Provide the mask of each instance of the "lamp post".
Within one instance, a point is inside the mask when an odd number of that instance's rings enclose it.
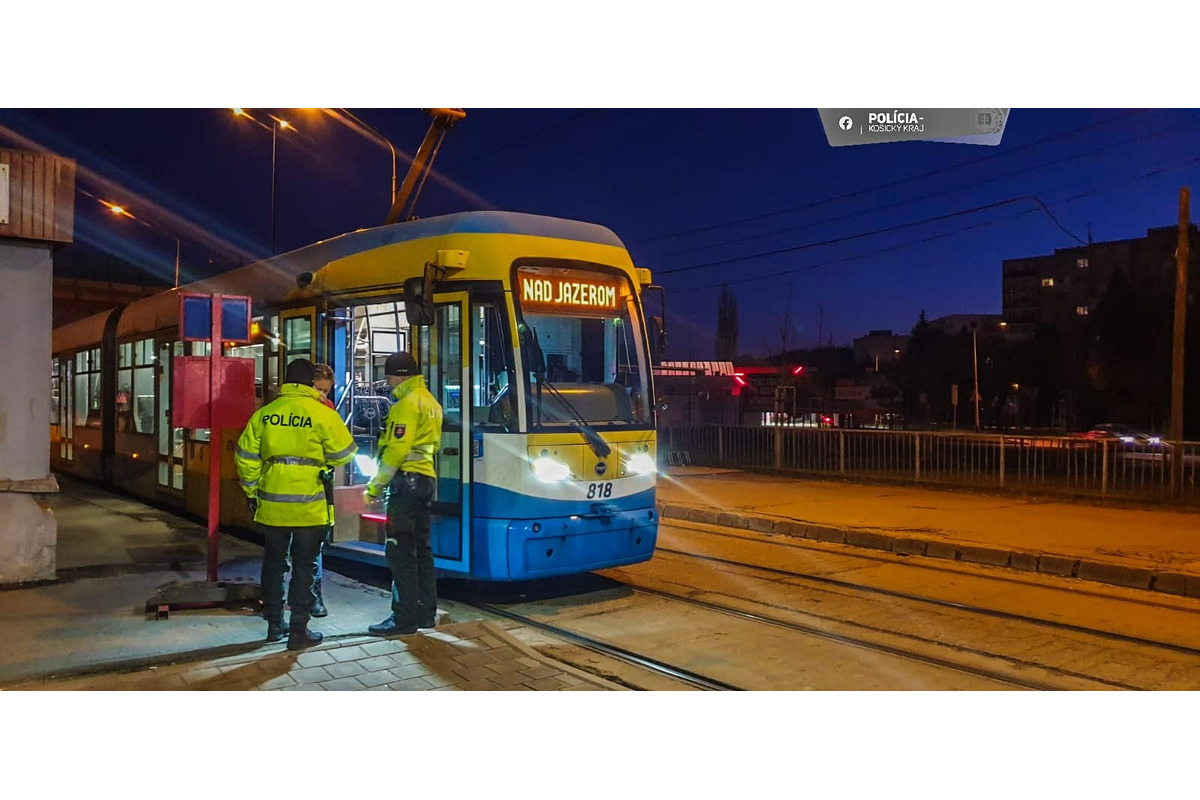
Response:
[[[177,247],[174,268],[174,288],[179,288],[179,282],[181,247],[181,239],[177,236],[156,225],[149,223],[130,213],[124,206],[101,200],[100,202],[108,208],[114,215],[127,217],[146,227],[157,231],[175,240]]]
[[[262,129],[272,131],[271,180],[270,233],[270,245],[272,256],[276,251],[276,175],[277,153],[277,135],[280,130],[296,130],[295,126],[286,120],[270,115],[274,124],[268,125],[251,116],[244,108],[232,108],[235,117],[248,119]]]

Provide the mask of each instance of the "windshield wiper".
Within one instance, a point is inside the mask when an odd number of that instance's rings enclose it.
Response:
[[[543,377],[539,376],[538,384],[550,390],[569,413],[574,417],[572,425],[585,439],[599,458],[607,458],[611,452],[611,448],[604,440],[583,418],[577,410],[556,387]],[[539,406],[542,404],[539,397]]]

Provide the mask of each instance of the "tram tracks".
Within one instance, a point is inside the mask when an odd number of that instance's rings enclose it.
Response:
[[[1167,642],[1080,625],[935,598],[795,570],[791,570],[664,547],[658,547],[657,552],[729,566],[755,570],[770,574],[799,579],[812,583],[838,587],[868,594],[889,597],[967,613],[1029,624],[1044,628],[1086,635],[1112,641],[1165,650],[1200,658],[1200,648]],[[1141,604],[1135,599],[1129,603]]]

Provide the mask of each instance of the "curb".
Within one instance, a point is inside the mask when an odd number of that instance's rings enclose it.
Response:
[[[871,530],[849,529],[815,525],[795,519],[725,511],[709,507],[658,503],[660,517],[814,540],[905,555],[915,555],[994,566],[1061,577],[1071,577],[1104,584],[1196,598],[1200,597],[1200,575],[1165,571],[1047,553],[964,544],[945,540],[914,537],[910,533],[896,534]]]

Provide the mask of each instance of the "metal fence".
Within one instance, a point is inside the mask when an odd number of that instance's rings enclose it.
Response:
[[[1145,440],[1095,440],[1078,437],[766,427],[686,426],[661,429],[658,442],[665,462],[779,471],[810,475],[897,481],[927,485],[1003,489],[1063,495],[1106,497],[1167,502],[1199,503],[1200,443]],[[1173,489],[1173,476],[1180,474],[1178,489]]]

